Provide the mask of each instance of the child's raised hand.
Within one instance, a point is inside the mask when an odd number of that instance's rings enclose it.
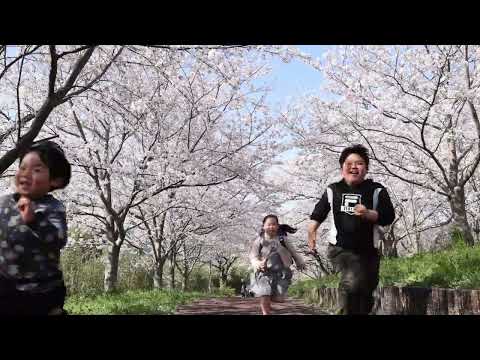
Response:
[[[357,204],[354,208],[354,214],[364,219],[373,223],[377,222],[378,218],[378,212],[375,210],[368,210],[365,206],[361,204]]]
[[[260,263],[258,269],[261,271],[265,271],[266,269],[266,265],[267,259],[265,259],[261,262]]]
[[[17,203],[18,208],[20,212],[20,214],[24,222],[27,223],[33,222],[35,219],[35,217],[33,205],[34,205],[31,199],[25,196],[21,196]]]
[[[363,216],[367,213],[368,209],[363,205],[361,204],[357,204],[354,208],[354,214],[357,216]]]

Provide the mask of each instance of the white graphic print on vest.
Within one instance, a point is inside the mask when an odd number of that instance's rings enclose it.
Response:
[[[342,204],[340,210],[350,215],[354,215],[354,208],[357,204],[361,204],[361,195],[359,194],[342,194]]]

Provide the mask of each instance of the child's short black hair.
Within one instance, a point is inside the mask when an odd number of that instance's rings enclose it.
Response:
[[[342,152],[339,159],[340,166],[342,167],[347,157],[352,153],[357,154],[364,160],[367,168],[368,170],[369,162],[369,156],[367,148],[360,144],[358,144],[345,148]]]
[[[42,161],[49,169],[49,174],[51,179],[63,179],[62,185],[50,190],[60,189],[65,188],[69,183],[71,176],[71,166],[65,156],[63,149],[57,144],[51,141],[41,141],[33,144],[25,151],[20,154],[20,163],[25,155],[33,151],[37,153]]]

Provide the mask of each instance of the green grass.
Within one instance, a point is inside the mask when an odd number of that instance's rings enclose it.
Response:
[[[322,287],[327,288],[334,288],[338,286],[339,279],[338,275],[331,275],[318,280],[311,279],[305,280],[301,280],[294,283],[290,286],[288,290],[288,294],[293,297],[302,298],[306,296],[310,296],[311,290]]]
[[[380,286],[417,287],[434,287],[464,289],[480,289],[480,244],[473,247],[466,246],[463,240],[456,238],[451,247],[445,250],[431,253],[421,253],[408,258],[382,258],[380,269]],[[313,288],[330,287],[338,287],[339,275],[332,275],[318,280],[305,280],[296,282],[289,290],[289,295],[308,299]]]
[[[74,295],[67,297],[66,303],[64,308],[72,315],[138,315],[173,314],[177,306],[189,303],[198,299],[231,295],[231,289],[227,289],[213,293],[189,292],[184,292],[175,290],[130,290],[114,293],[88,296],[82,295]]]
[[[384,259],[381,264],[380,277],[380,286],[408,286],[431,287],[475,289],[480,288],[480,246],[469,247],[461,241],[456,241],[450,249],[432,253],[420,253],[410,258]]]

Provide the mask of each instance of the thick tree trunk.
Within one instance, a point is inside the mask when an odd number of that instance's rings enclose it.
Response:
[[[164,261],[160,261],[155,264],[154,269],[153,277],[154,289],[162,289],[163,287],[163,281]]]
[[[170,287],[171,289],[175,289],[175,266],[176,256],[174,249],[173,250],[170,259]]]
[[[480,223],[477,217],[474,221],[473,231],[475,235],[475,242],[477,242],[478,244],[479,239],[480,227]]]
[[[451,233],[456,230],[460,232],[466,244],[473,246],[474,240],[471,229],[467,219],[467,214],[465,206],[465,192],[464,187],[455,186],[454,193],[450,200],[450,205],[453,217],[453,220],[451,224]]]
[[[186,291],[188,286],[188,275],[189,277],[188,268],[189,264],[187,258],[187,251],[185,241],[182,245],[183,257],[183,268],[182,275],[183,279],[182,284],[182,291]]]
[[[182,289],[183,291],[187,291],[188,287],[189,277],[188,273],[184,273],[183,276]]]
[[[210,260],[209,265],[209,270],[208,287],[208,292],[211,292],[212,290],[212,264]]]
[[[450,188],[453,188],[453,192],[450,193],[450,200],[449,198],[453,219],[451,226],[451,235],[455,231],[460,231],[464,241],[468,245],[474,245],[474,240],[472,234],[471,228],[468,222],[465,205],[465,190],[464,186],[459,186],[459,162],[457,154],[457,147],[455,137],[453,131],[447,137],[449,153],[449,178]],[[449,127],[452,127],[452,115],[447,115],[449,122]]]
[[[120,250],[120,245],[112,244],[108,247],[108,251],[105,265],[104,280],[104,292],[111,292],[115,290],[117,285],[118,275],[119,260]]]
[[[162,245],[164,238],[164,231],[167,211],[161,215],[160,220],[159,229],[156,233],[154,240],[154,248],[157,258],[154,270],[154,289],[160,289],[164,287],[163,281],[164,267],[166,260],[166,255],[162,253],[163,251]],[[156,220],[154,217],[154,223],[156,226]]]
[[[225,288],[227,284],[228,274],[222,271],[221,273],[220,280],[220,287],[221,289]]]

